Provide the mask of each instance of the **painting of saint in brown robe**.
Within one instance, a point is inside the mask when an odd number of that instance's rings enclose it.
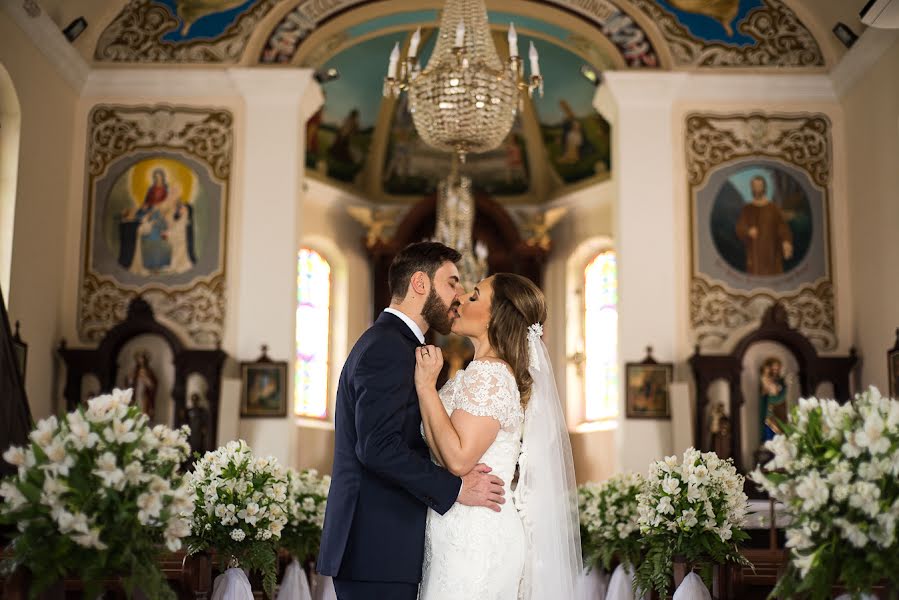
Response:
[[[768,198],[766,178],[756,176],[751,182],[753,198],[752,202],[744,206],[736,226],[736,234],[745,247],[746,261],[746,273],[758,276],[780,275],[784,273],[784,262],[793,256],[793,235],[781,209]]]

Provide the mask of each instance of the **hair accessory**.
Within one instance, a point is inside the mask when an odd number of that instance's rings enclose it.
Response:
[[[529,362],[529,367],[536,371],[540,371],[538,360],[538,343],[542,337],[543,333],[543,326],[539,323],[534,323],[528,327]]]

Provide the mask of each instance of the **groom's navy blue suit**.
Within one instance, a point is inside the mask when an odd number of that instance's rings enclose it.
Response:
[[[350,352],[340,377],[336,400],[334,461],[318,564],[319,573],[333,577],[339,600],[390,600],[415,597],[422,570],[425,525],[428,506],[442,515],[451,508],[461,490],[461,479],[430,462],[428,448],[420,433],[421,415],[414,383],[415,351],[420,343],[416,335],[398,316],[384,312],[361,337]]]

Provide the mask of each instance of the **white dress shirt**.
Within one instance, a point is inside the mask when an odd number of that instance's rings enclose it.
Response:
[[[417,323],[404,313],[398,310],[389,307],[383,310],[384,312],[392,314],[401,319],[410,329],[415,335],[421,344],[424,345],[425,341],[424,335]]]

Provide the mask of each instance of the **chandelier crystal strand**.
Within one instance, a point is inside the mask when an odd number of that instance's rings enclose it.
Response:
[[[435,230],[435,240],[454,248],[463,256],[458,264],[463,287],[470,291],[487,273],[487,256],[486,245],[476,248],[473,242],[473,230],[475,214],[475,206],[471,178],[459,176],[455,167],[453,173],[438,184],[437,203],[437,222]],[[454,157],[453,162],[457,163],[458,159]]]
[[[540,75],[537,52],[532,42],[528,52],[531,74],[527,80],[524,75],[524,63],[519,53],[517,33],[511,23],[508,35],[510,59],[505,65],[499,58],[489,26],[486,7],[483,0],[447,0],[442,16],[435,48],[427,66],[421,71],[417,57],[421,36],[420,27],[412,36],[407,56],[401,60],[399,45],[395,46],[390,56],[387,76],[384,81],[384,96],[396,98],[404,91],[408,92],[409,108],[418,135],[430,146],[453,154],[452,171],[438,186],[435,239],[459,250],[462,255],[459,268],[465,287],[469,289],[487,274],[487,246],[481,242],[475,243],[472,238],[475,210],[471,178],[460,176],[459,166],[468,153],[484,153],[498,148],[510,133],[516,116],[522,105],[524,93],[532,94],[535,89],[543,93],[543,81]]]

